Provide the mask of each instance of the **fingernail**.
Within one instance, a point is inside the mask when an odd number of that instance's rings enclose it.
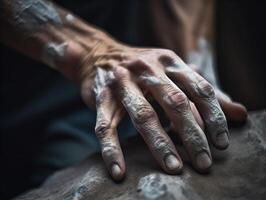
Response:
[[[197,166],[201,169],[207,169],[211,166],[211,162],[210,158],[206,152],[202,152],[198,154],[196,160]]]
[[[218,134],[216,137],[216,144],[220,147],[224,148],[228,147],[229,143],[229,141],[228,136],[226,132],[225,132]]]
[[[173,155],[172,154],[168,155],[165,159],[165,164],[168,170],[173,171],[180,170],[181,166],[180,161]]]
[[[118,164],[113,164],[111,169],[111,173],[113,178],[119,178],[121,175],[121,169]]]

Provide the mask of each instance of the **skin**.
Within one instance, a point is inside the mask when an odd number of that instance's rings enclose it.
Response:
[[[217,93],[211,84],[187,65],[171,50],[133,47],[120,43],[104,32],[86,23],[68,11],[47,1],[35,0],[24,1],[14,0],[4,0],[1,4],[1,28],[1,42],[31,57],[44,63],[57,70],[80,86],[81,95],[86,105],[97,110],[97,119],[95,131],[101,145],[103,159],[111,176],[115,180],[120,180],[125,176],[126,168],[117,133],[117,126],[127,111],[136,129],[141,135],[158,163],[165,172],[171,174],[176,174],[181,172],[183,165],[182,160],[169,136],[162,127],[155,110],[148,101],[146,97],[152,97],[161,105],[171,122],[174,131],[181,139],[195,169],[201,172],[205,172],[211,167],[212,161],[211,153],[206,135],[210,138],[210,143],[219,149],[226,149],[229,144],[226,116],[235,120],[242,120],[246,118],[246,109],[239,104],[234,103],[221,92]],[[47,10],[51,15],[45,14]]]

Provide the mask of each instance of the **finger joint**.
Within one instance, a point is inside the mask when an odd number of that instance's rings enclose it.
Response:
[[[211,99],[215,98],[215,92],[213,86],[205,80],[200,81],[197,85],[197,91],[196,95],[202,98]]]
[[[105,138],[111,128],[111,123],[107,121],[101,121],[97,123],[95,128],[95,132],[98,138],[102,139]]]
[[[140,105],[136,108],[134,119],[135,120],[137,124],[141,124],[146,122],[149,121],[150,121],[156,118],[156,114],[152,108],[151,107],[151,106],[144,104]]]
[[[179,91],[175,91],[168,93],[169,94],[164,97],[165,102],[174,110],[180,113],[181,113],[188,110],[189,104],[188,98],[187,97],[183,92]]]

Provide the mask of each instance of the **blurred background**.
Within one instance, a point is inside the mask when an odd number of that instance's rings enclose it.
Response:
[[[243,103],[249,110],[266,109],[266,78],[265,53],[264,49],[266,44],[266,25],[265,27],[266,14],[264,11],[266,7],[266,2],[258,0],[253,1],[243,0],[188,0],[166,1],[154,0],[151,4],[148,9],[143,7],[142,26],[142,44],[153,45],[164,47],[172,49],[185,60],[200,65],[203,69],[207,62],[199,62],[199,58],[194,53],[198,51],[205,59],[209,59],[205,52],[208,47],[213,60],[212,64],[219,81],[219,85],[223,91],[229,94],[234,100]],[[202,44],[202,39],[207,40],[208,46]]]
[[[265,53],[266,37],[265,39],[266,29],[265,23],[266,15],[264,11],[266,7],[266,1],[256,1],[221,0],[216,2],[216,54],[218,70],[223,89],[231,95],[231,97],[247,106],[249,110],[265,109],[266,105],[266,78]]]

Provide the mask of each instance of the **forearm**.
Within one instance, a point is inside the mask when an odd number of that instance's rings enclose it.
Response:
[[[93,49],[103,43],[108,43],[111,39],[103,32],[87,24],[70,12],[48,1],[42,0],[1,0],[0,25],[0,39],[2,43],[19,51],[35,59],[43,62],[51,67],[56,69],[68,75],[74,73],[73,66],[78,66],[82,60],[89,57],[93,53]]]

